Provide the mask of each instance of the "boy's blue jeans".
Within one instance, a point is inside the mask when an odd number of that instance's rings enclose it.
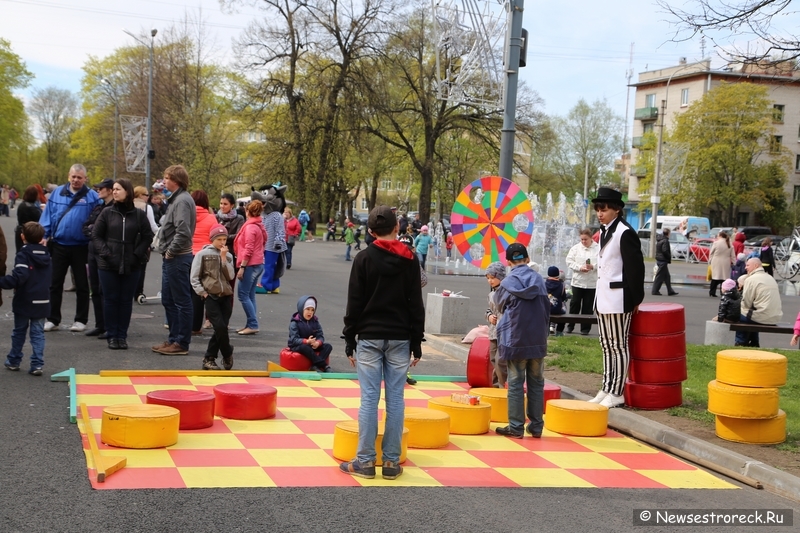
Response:
[[[351,260],[351,244],[347,244],[346,247],[346,252],[345,257],[347,261]]]
[[[382,462],[399,462],[404,419],[404,389],[410,361],[410,340],[381,340],[359,339],[357,346],[357,371],[361,392],[361,403],[358,416],[359,428],[357,459],[362,465],[376,461],[375,442],[378,430],[378,405],[381,395],[381,380],[385,387],[385,405],[386,409],[385,430],[382,442]]]
[[[543,368],[543,359],[529,359],[525,360],[507,360],[508,378],[508,409],[509,427],[514,433],[522,434],[525,429],[525,412],[523,383],[527,382],[527,416],[530,421],[529,431],[536,436],[542,434],[543,424],[543,391],[544,387]]]
[[[19,366],[23,356],[23,348],[27,331],[30,323],[30,340],[32,348],[31,363],[31,370],[36,369],[42,369],[44,362],[43,358],[45,345],[44,326],[46,318],[30,318],[14,314],[14,327],[11,340],[11,347],[6,362],[13,366]]]

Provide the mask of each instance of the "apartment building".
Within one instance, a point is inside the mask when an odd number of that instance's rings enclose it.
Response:
[[[773,102],[776,132],[773,141],[792,156],[793,166],[787,170],[787,181],[785,191],[788,202],[800,201],[800,72],[789,62],[730,66],[719,70],[712,70],[710,59],[688,64],[683,58],[677,66],[640,73],[637,83],[630,85],[636,88],[631,161],[629,181],[629,201],[635,204],[639,202],[638,181],[644,175],[644,166],[636,164],[644,135],[649,132],[657,132],[662,101],[666,101],[664,123],[667,131],[672,130],[676,116],[715,87],[723,83],[747,82],[765,85]],[[752,212],[743,209],[737,222],[741,226],[754,223]],[[650,214],[641,213],[641,218]]]

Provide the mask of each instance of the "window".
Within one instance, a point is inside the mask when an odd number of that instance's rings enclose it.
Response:
[[[234,181],[236,182],[234,183],[243,183],[243,176],[239,175],[241,176],[237,176]]]
[[[796,202],[800,201],[800,186],[796,185],[795,185],[793,189],[793,201]]]
[[[366,198],[362,196],[361,201],[361,210],[365,210],[368,209],[368,203]]]
[[[433,211],[437,210],[436,209],[436,201],[433,201],[432,200],[430,209]]]
[[[798,154],[797,156],[796,154],[796,159],[795,170],[796,172],[800,172],[800,154]]]
[[[689,102],[689,90],[690,89],[686,88],[681,90],[681,106],[688,106]]]
[[[379,187],[383,190],[391,190],[392,188],[392,183],[391,179],[383,179],[381,182],[381,187]]]
[[[736,226],[739,227],[747,226],[748,224],[749,213],[743,212],[739,212],[738,215],[737,219]]]
[[[655,93],[646,95],[645,100],[645,107],[656,107],[656,94]]]
[[[647,123],[643,124],[643,134],[653,133],[654,129],[654,123],[650,122],[652,123]]]
[[[774,135],[770,144],[770,152],[773,153],[780,153],[782,144],[782,136],[776,135],[775,137]]]
[[[253,143],[256,139],[256,133],[254,132],[249,132],[248,136],[248,140]]]
[[[773,122],[780,123],[784,123],[784,113],[785,105],[773,105]]]

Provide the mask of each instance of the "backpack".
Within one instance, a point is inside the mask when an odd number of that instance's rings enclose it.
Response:
[[[310,220],[309,215],[305,212],[301,212],[300,216],[298,217],[298,221],[299,221],[301,225],[307,225]]]

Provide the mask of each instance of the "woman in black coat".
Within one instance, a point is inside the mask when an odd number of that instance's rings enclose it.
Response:
[[[16,252],[18,252],[23,245],[20,234],[22,226],[29,221],[38,222],[42,214],[42,210],[38,203],[38,189],[33,185],[27,187],[23,194],[23,201],[17,208],[17,220],[18,224],[14,231],[15,233],[15,240]]]
[[[127,333],[132,312],[132,305],[139,279],[141,266],[147,262],[147,251],[153,239],[154,234],[144,212],[134,206],[134,192],[130,180],[122,178],[116,181],[112,190],[114,201],[111,207],[103,210],[94,225],[92,238],[104,300],[104,315],[109,349],[127,349]]]

